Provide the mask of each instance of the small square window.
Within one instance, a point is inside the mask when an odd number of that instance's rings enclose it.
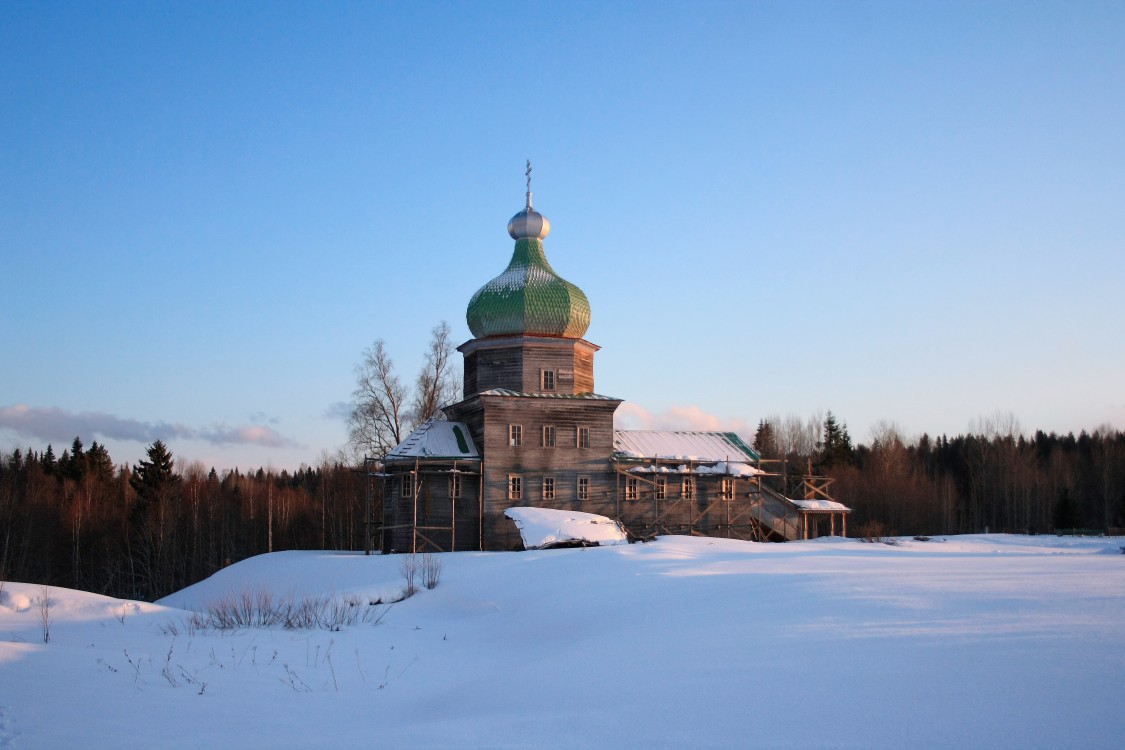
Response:
[[[522,497],[522,477],[515,475],[509,475],[508,484],[508,500],[520,500]]]
[[[590,496],[590,481],[588,477],[579,477],[577,486],[578,498],[580,500],[589,500]]]
[[[542,447],[555,447],[556,443],[556,427],[552,425],[544,425],[542,431]]]
[[[654,487],[655,498],[659,500],[665,499],[666,495],[666,489],[667,483],[665,477],[656,477]]]
[[[555,391],[555,371],[553,370],[546,369],[541,371],[541,391]]]
[[[517,424],[511,424],[509,427],[509,445],[512,447],[518,447],[522,445],[522,426]]]
[[[625,495],[626,500],[634,501],[638,499],[639,493],[639,478],[631,477],[626,478]]]
[[[591,443],[590,438],[590,428],[579,426],[577,429],[577,448],[590,448]]]
[[[461,475],[458,473],[454,473],[450,475],[450,480],[449,485],[451,498],[461,498]]]
[[[542,494],[543,500],[553,501],[555,498],[555,477],[548,476],[543,478],[542,489]]]

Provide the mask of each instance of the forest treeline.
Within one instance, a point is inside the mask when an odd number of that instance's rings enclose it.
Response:
[[[0,578],[87,590],[127,599],[154,600],[205,578],[226,565],[263,552],[293,549],[363,549],[364,475],[341,463],[325,462],[316,467],[304,466],[294,471],[218,472],[197,463],[177,467],[168,448],[158,440],[148,448],[146,459],[133,466],[115,466],[106,448],[95,442],[87,450],[79,438],[57,458],[51,446],[41,452],[16,450],[0,456]]]
[[[1125,434],[1107,427],[1077,435],[1036,432],[1029,438],[1021,434],[1013,417],[1001,415],[986,419],[968,434],[931,436],[926,434],[909,442],[895,425],[883,423],[875,428],[870,444],[853,445],[845,424],[830,412],[822,419],[770,418],[760,422],[753,443],[762,455],[785,463],[768,465],[781,476],[772,480],[793,489],[811,468],[813,474],[833,478],[830,494],[853,509],[849,519],[849,535],[922,535],[991,532],[1046,533],[1065,531],[1101,532],[1125,526]]]
[[[197,463],[176,465],[168,448],[159,440],[148,447],[146,459],[133,466],[115,465],[105,447],[95,442],[88,448],[78,438],[57,458],[52,447],[0,454],[0,578],[81,589],[123,598],[153,600],[205,578],[226,565],[260,553],[291,549],[363,549],[364,542],[365,475],[346,463],[327,461],[292,471],[217,472]],[[984,532],[1051,533],[1061,530],[1101,531],[1125,527],[1125,433],[1105,428],[1077,435],[1037,432],[1029,438],[1001,419],[964,434],[906,440],[893,425],[880,425],[869,444],[853,444],[845,424],[829,412],[823,419],[771,418],[761,422],[753,439],[780,489],[794,490],[807,472],[833,478],[830,493],[853,509],[849,519],[849,535],[928,535]],[[373,487],[377,515],[379,486]]]

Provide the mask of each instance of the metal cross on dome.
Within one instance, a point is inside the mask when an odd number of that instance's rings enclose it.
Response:
[[[527,209],[531,210],[532,206],[531,179],[532,165],[529,158],[526,162],[526,169],[525,174],[527,182]]]

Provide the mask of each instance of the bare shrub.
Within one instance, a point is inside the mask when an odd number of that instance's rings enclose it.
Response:
[[[373,604],[365,604],[357,597],[309,596],[298,599],[292,598],[278,599],[265,589],[232,594],[212,604],[202,613],[195,613],[184,621],[184,630],[193,635],[200,630],[228,631],[246,628],[268,628],[279,627],[290,630],[305,630],[320,629],[337,631],[344,627],[360,624],[378,624],[383,618],[390,605],[381,609]],[[173,624],[165,627],[165,633],[176,635],[181,628]]]
[[[426,553],[422,555],[421,564],[421,577],[422,583],[426,589],[432,589],[436,587],[440,578],[441,568],[441,562],[439,557],[431,553]]]
[[[401,571],[404,577],[406,584],[404,591],[404,598],[410,598],[417,590],[416,582],[418,574],[419,562],[417,554],[411,553],[403,556],[401,567]]]
[[[45,584],[43,587],[43,595],[38,599],[40,620],[42,627],[42,634],[44,645],[50,642],[51,621],[50,616],[50,606],[49,589]]]
[[[861,526],[859,530],[859,536],[862,541],[870,543],[874,543],[878,542],[885,543],[890,543],[885,526],[881,521],[871,520]]]

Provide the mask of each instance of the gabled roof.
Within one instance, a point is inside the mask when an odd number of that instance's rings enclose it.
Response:
[[[439,418],[431,418],[414,430],[406,439],[387,454],[386,461],[407,459],[426,458],[430,459],[437,458],[459,460],[480,460],[480,455],[470,435],[468,427],[464,423],[451,421]]]
[[[616,457],[622,459],[650,459],[673,460],[708,463],[724,462],[735,463],[750,463],[758,461],[759,455],[736,434],[731,432],[672,431],[654,430],[614,430],[614,449]]]

